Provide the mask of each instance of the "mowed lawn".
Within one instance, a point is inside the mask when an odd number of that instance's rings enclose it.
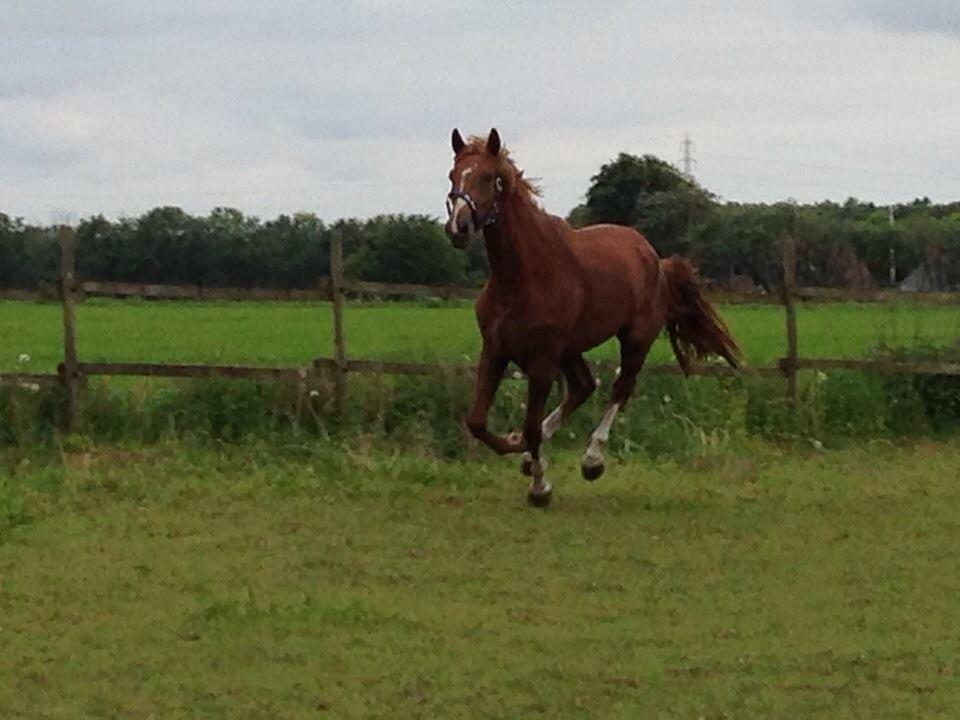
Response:
[[[307,365],[315,356],[332,354],[332,318],[329,304],[239,303],[192,303],[92,300],[77,307],[77,333],[80,358],[87,361],[242,363],[266,365]],[[480,339],[470,304],[429,307],[410,303],[349,304],[344,323],[349,356],[396,360],[476,360]],[[822,304],[800,307],[798,318],[801,354],[810,357],[861,357],[882,342],[893,345],[950,344],[960,339],[960,313],[956,308],[903,305]],[[23,368],[17,363],[21,353],[30,355],[29,371],[51,372],[62,357],[61,311],[58,305],[0,302],[0,372]],[[754,364],[769,363],[784,353],[784,312],[779,306],[724,306],[721,310],[749,359]],[[650,359],[656,362],[672,361],[668,343],[658,342]],[[614,343],[594,351],[595,358],[617,357]]]
[[[514,461],[452,463],[376,451],[358,441],[351,448],[242,446],[214,450],[180,444],[134,449],[95,448],[58,457],[0,452],[0,704],[4,718],[578,718],[956,718],[960,713],[960,444],[882,445],[809,456],[763,447],[687,465],[621,459],[594,485],[578,479],[574,455],[552,457],[555,503],[548,511],[528,509]]]

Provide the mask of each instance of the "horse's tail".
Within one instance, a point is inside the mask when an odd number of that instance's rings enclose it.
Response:
[[[674,353],[685,374],[689,374],[691,356],[701,360],[712,353],[722,357],[734,368],[738,368],[741,351],[726,325],[705,297],[695,270],[689,262],[682,258],[675,256],[661,261],[661,267],[666,278],[668,303],[666,327]]]

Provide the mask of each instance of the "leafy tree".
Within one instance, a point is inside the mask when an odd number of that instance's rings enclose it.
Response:
[[[780,241],[792,227],[792,207],[785,205],[744,205],[732,203],[717,207],[706,222],[696,228],[692,234],[691,253],[695,258],[702,274],[708,277],[720,279],[738,275],[750,276],[755,282],[771,292],[778,286],[781,274],[781,258]]]
[[[467,280],[471,285],[479,285],[488,277],[490,272],[488,259],[486,253],[485,243],[482,241],[474,241],[469,244],[466,250],[466,256],[467,264],[466,268]]]
[[[452,284],[465,282],[466,257],[462,252],[454,249],[447,239],[438,223],[430,218],[422,216],[380,216],[365,224],[366,244],[347,261],[347,269],[350,274],[360,278],[385,282],[401,282],[431,284]]]
[[[55,239],[55,230],[51,228],[41,228],[25,224],[19,219],[14,219],[0,212],[0,287],[7,287],[29,289],[35,288],[41,283],[53,284],[58,277],[59,251]]]
[[[586,204],[579,204],[572,209],[568,214],[567,221],[573,228],[580,228],[590,224],[591,222],[591,213]]]
[[[696,225],[705,221],[712,207],[712,201],[709,194],[671,165],[651,155],[639,156],[621,153],[615,161],[603,165],[597,175],[592,177],[585,204],[586,211],[578,210],[574,219],[581,224],[607,222],[633,226],[645,235],[663,256],[687,250],[690,230]]]

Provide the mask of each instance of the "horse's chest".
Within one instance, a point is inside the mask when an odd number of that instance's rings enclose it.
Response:
[[[549,293],[503,294],[489,292],[482,296],[477,305],[477,318],[485,346],[500,356],[518,363],[531,354],[554,353],[562,349],[564,338],[576,323],[575,298],[571,297],[547,300],[544,296]]]
[[[516,323],[511,321],[507,313],[488,314],[478,314],[478,322],[482,337],[485,345],[497,348],[500,351],[505,351],[514,346],[519,335]]]
[[[554,354],[560,347],[564,333],[556,324],[537,322],[530,319],[509,314],[487,318],[487,323],[481,322],[481,332],[485,346],[493,350],[498,356],[514,362],[523,368],[530,356],[539,356],[545,353]]]

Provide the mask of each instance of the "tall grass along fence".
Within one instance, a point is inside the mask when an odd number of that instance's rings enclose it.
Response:
[[[60,300],[63,310],[63,359],[56,374],[0,373],[0,385],[62,385],[66,391],[66,406],[61,417],[62,431],[68,435],[73,429],[84,379],[91,376],[140,376],[178,378],[227,378],[290,381],[305,388],[312,377],[320,373],[332,379],[336,412],[346,411],[348,374],[434,375],[474,373],[474,365],[413,362],[392,362],[350,357],[347,351],[347,333],[344,326],[343,310],[346,295],[472,299],[480,293],[476,288],[430,286],[359,281],[343,277],[342,237],[335,232],[331,244],[331,277],[320,279],[314,290],[288,290],[213,288],[79,280],[75,275],[73,230],[63,227],[58,234],[61,251],[61,275],[57,288],[40,288],[36,291],[0,290],[0,299],[19,301]],[[139,298],[173,300],[315,301],[332,303],[334,329],[332,355],[318,357],[307,367],[276,367],[196,364],[83,362],[76,353],[74,305],[86,297]],[[856,370],[885,374],[960,376],[960,363],[890,359],[802,358],[796,320],[797,302],[900,302],[904,300],[937,305],[960,305],[960,293],[905,293],[893,291],[861,291],[796,286],[795,240],[787,237],[783,242],[783,272],[780,293],[773,295],[750,293],[713,293],[710,298],[716,302],[739,304],[775,303],[784,307],[785,355],[771,366],[749,366],[736,371],[724,366],[706,365],[693,368],[693,374],[719,376],[739,375],[784,378],[789,405],[796,406],[799,371]],[[675,364],[648,365],[646,372],[676,375],[683,373]]]

